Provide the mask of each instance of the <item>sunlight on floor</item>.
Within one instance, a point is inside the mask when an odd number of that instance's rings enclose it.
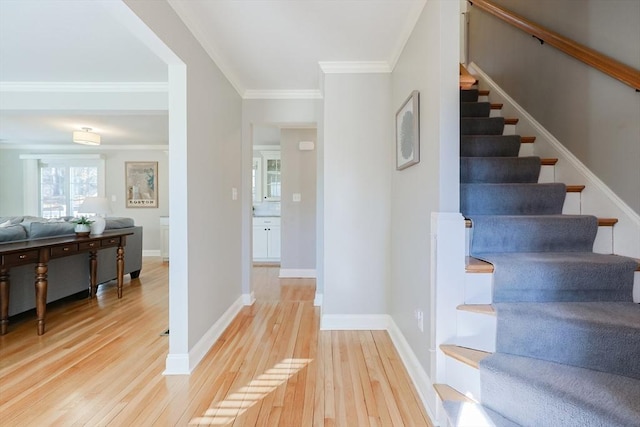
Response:
[[[190,421],[189,425],[225,425],[230,423],[249,408],[275,390],[281,385],[287,382],[288,379],[307,366],[313,359],[283,359],[283,360],[254,379],[250,381],[248,385],[242,387],[235,392],[228,395],[226,399],[217,403],[206,411],[203,416],[194,418]]]

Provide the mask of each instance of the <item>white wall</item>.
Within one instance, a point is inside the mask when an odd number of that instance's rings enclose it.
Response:
[[[237,306],[241,293],[241,202],[231,198],[232,188],[237,188],[242,197],[241,176],[241,133],[242,101],[228,81],[188,30],[166,1],[124,0],[127,4],[144,22],[183,62],[183,66],[176,62],[169,67],[170,82],[169,127],[170,134],[171,204],[170,339],[170,347],[166,369],[170,373],[185,373],[191,370],[217,338],[221,320],[230,317],[229,309]]]
[[[281,209],[281,270],[316,270],[316,186],[317,149],[306,151],[300,151],[298,145],[300,141],[313,141],[316,147],[317,133],[315,129],[281,129],[282,186]],[[294,193],[300,194],[301,200],[296,202],[292,199]]]
[[[324,205],[324,282],[323,323],[326,327],[325,315],[350,317],[361,315],[387,314],[387,288],[390,277],[390,175],[394,167],[394,148],[391,125],[391,90],[389,74],[325,74],[324,79],[324,174],[318,178],[323,181]]]
[[[459,1],[428,1],[392,73],[392,102],[394,114],[413,90],[420,90],[420,163],[403,170],[391,172],[391,276],[389,290],[389,312],[421,366],[412,375],[415,381],[420,375],[432,377],[436,358],[435,334],[438,327],[447,327],[447,322],[437,326],[436,299],[437,294],[436,286],[451,287],[462,282],[464,271],[464,223],[459,211],[459,106],[458,71],[460,7]],[[435,397],[429,382],[436,382],[434,377],[415,384],[432,413],[435,414]],[[424,330],[420,331],[414,315],[415,309],[424,312]],[[459,235],[448,234],[451,229],[461,231]],[[455,320],[449,320],[449,326],[455,327]]]

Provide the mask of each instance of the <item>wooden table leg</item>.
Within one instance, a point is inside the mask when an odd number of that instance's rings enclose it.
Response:
[[[97,251],[89,251],[90,263],[90,278],[89,297],[92,298],[97,295]]]
[[[124,265],[124,249],[122,245],[119,245],[117,249],[116,265],[117,267],[117,292],[118,298],[122,298],[123,287]]]
[[[45,331],[45,326],[46,304],[48,283],[47,276],[48,268],[46,258],[44,262],[41,260],[36,267],[36,279],[35,283],[36,301],[37,327],[37,331],[38,335],[43,335]]]
[[[8,329],[9,318],[8,314],[9,304],[10,284],[9,279],[9,270],[5,268],[1,268],[0,271],[0,335],[4,335],[7,333]]]

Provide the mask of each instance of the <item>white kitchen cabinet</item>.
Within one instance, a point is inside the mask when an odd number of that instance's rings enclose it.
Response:
[[[253,222],[253,257],[254,261],[280,261],[280,255],[281,239],[280,234],[281,227],[280,224],[280,218],[274,217],[254,217]]]

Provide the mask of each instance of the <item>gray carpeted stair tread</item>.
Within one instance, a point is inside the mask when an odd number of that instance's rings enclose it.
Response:
[[[640,359],[637,354],[640,347],[640,305],[632,302],[569,302],[519,303],[493,303],[497,317],[496,352],[512,354],[556,362],[640,379]]]
[[[460,183],[537,183],[538,181],[541,168],[541,162],[539,157],[530,156],[532,157],[460,157]]]
[[[443,402],[443,406],[446,412],[451,425],[457,427],[476,427],[480,426],[493,427],[519,427],[519,425],[505,418],[501,415],[477,403],[471,402],[464,402],[447,400]]]
[[[516,252],[542,252],[547,251],[558,252],[562,251],[591,252],[598,228],[598,220],[595,216],[585,215],[470,215],[473,226],[473,234],[470,249],[471,256],[483,253]]]
[[[632,301],[634,273],[638,263],[634,259],[615,255],[607,255],[590,252],[532,252],[528,253],[491,253],[473,254],[473,256],[493,264],[493,302],[552,302],[573,301],[577,302],[600,301]]]
[[[491,110],[491,104],[488,102],[462,102],[460,105],[460,117],[489,117]]]
[[[496,353],[480,361],[481,399],[483,405],[524,426],[602,427],[637,426],[640,421],[640,381],[632,378],[524,357]]]
[[[470,118],[460,118],[460,135],[502,135],[504,131],[505,118],[501,117],[497,117],[477,118],[474,117]]]
[[[478,101],[479,93],[478,89],[467,89],[465,90],[460,90],[460,102],[476,102]]]
[[[566,196],[566,185],[559,183],[546,183],[542,184],[536,183],[490,183],[486,184],[478,183],[460,184],[460,210],[465,217],[476,215],[548,215],[561,214]]]
[[[521,145],[521,137],[518,135],[462,135],[460,145],[460,157],[517,157],[519,153]]]

